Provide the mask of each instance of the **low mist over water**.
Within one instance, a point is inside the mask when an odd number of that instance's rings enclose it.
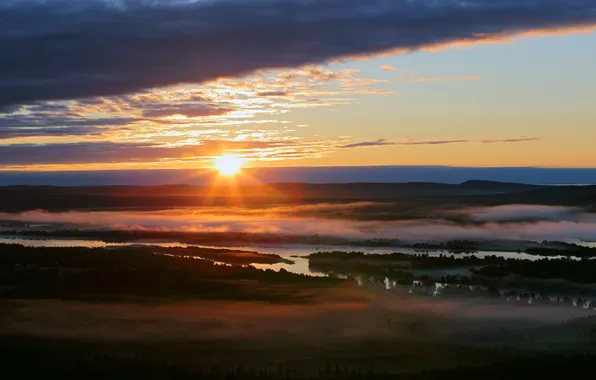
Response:
[[[388,208],[400,209],[400,204],[367,202],[350,203],[297,205],[287,205],[271,207],[217,207],[181,208],[152,211],[82,211],[52,212],[37,210],[18,213],[0,213],[0,220],[27,223],[57,225],[69,228],[153,231],[223,232],[261,233],[295,235],[317,235],[359,239],[399,239],[407,241],[442,241],[458,239],[479,240],[523,240],[596,241],[596,215],[577,207],[520,204],[436,211],[433,219],[374,220],[376,216],[384,218],[384,210]],[[363,215],[372,220],[358,220]]]

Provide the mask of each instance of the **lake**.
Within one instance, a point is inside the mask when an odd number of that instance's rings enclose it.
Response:
[[[55,238],[51,239],[0,235],[0,243],[17,244],[34,247],[72,247],[76,246],[94,248],[139,245],[167,247],[185,247],[192,246],[204,248],[220,248],[253,251],[266,254],[275,254],[295,262],[291,264],[282,263],[274,264],[253,264],[255,268],[279,270],[283,269],[295,273],[317,276],[325,276],[325,274],[313,271],[309,268],[307,256],[311,253],[325,251],[338,251],[347,252],[356,251],[368,254],[389,254],[397,252],[407,254],[425,254],[430,256],[449,255],[471,255],[481,258],[488,256],[497,256],[507,258],[513,258],[529,260],[537,260],[543,257],[522,253],[502,251],[481,251],[463,254],[453,254],[448,251],[437,250],[433,251],[408,248],[386,247],[367,247],[332,245],[315,245],[293,244],[276,245],[272,244],[246,245],[223,244],[219,245],[193,245],[185,244],[175,241],[140,241],[121,243],[104,242],[98,240],[76,239],[61,239]]]

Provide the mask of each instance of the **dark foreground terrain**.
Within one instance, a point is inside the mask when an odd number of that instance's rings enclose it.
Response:
[[[36,340],[25,338],[10,338],[1,340],[0,357],[4,378],[13,379],[35,378],[39,377],[69,379],[194,379],[198,380],[243,379],[257,379],[270,380],[299,378],[314,379],[401,379],[415,380],[480,379],[498,380],[505,379],[552,378],[582,378],[593,374],[596,357],[593,353],[585,353],[535,356],[515,358],[488,365],[477,365],[447,369],[429,369],[416,372],[395,373],[371,368],[365,370],[352,366],[335,366],[325,365],[308,375],[295,370],[290,365],[278,367],[274,369],[252,365],[204,365],[200,363],[211,349],[203,349],[197,344],[196,348],[199,364],[183,367],[166,356],[156,357],[141,354],[126,356],[109,353],[109,347],[91,348],[80,342]]]
[[[0,187],[0,228],[5,242],[62,239],[62,244],[86,244],[101,241],[116,243],[102,248],[74,247],[29,247],[17,244],[0,244],[0,368],[2,379],[56,378],[67,379],[385,379],[514,379],[591,376],[596,365],[596,249],[584,242],[593,236],[596,186],[538,186],[477,181],[455,185],[421,183],[328,185],[280,184],[241,187],[156,186],[152,187]],[[311,254],[307,257],[258,253],[259,245],[281,246],[298,243]],[[308,273],[327,275],[318,278],[288,272],[256,269],[272,265],[289,265],[292,259]],[[388,247],[384,255],[356,252],[377,247]],[[417,232],[421,238],[401,238],[394,231]],[[331,252],[314,252],[316,244],[326,245]]]
[[[131,379],[250,379],[327,378],[380,379],[523,378],[546,375],[571,375],[593,371],[596,342],[596,321],[588,309],[547,305],[504,305],[489,299],[432,297],[357,285],[352,279],[316,278],[284,272],[263,271],[244,265],[252,260],[259,262],[264,256],[245,257],[243,252],[220,250],[193,252],[210,259],[198,259],[177,250],[153,252],[149,247],[100,248],[30,248],[17,245],[0,245],[0,362],[3,378],[16,379],[43,377],[70,379]],[[444,259],[432,262],[435,267],[450,267]],[[412,262],[429,263],[429,259],[419,258]],[[388,264],[404,261],[388,258]],[[374,256],[361,262],[380,260]],[[241,262],[234,261],[237,255],[243,258]]]

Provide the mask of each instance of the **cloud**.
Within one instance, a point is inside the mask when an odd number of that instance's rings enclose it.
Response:
[[[360,76],[359,71],[349,69],[333,70],[309,66],[293,70],[256,74],[250,77],[221,79],[200,85],[188,85],[149,90],[127,95],[95,97],[72,100],[38,102],[5,108],[5,113],[0,115],[0,164],[13,169],[55,170],[67,165],[83,170],[106,169],[118,169],[119,164],[137,168],[162,168],[174,165],[187,167],[204,165],[206,160],[226,149],[253,161],[289,160],[320,157],[333,150],[341,139],[327,138],[323,140],[309,139],[299,136],[286,118],[288,112],[295,109],[332,107],[353,102],[353,94],[383,92],[373,87],[377,80]]]
[[[353,94],[387,94],[385,90],[373,88],[377,81],[373,79],[360,77],[358,71],[349,69],[331,70],[310,66],[291,71],[273,72],[234,79],[223,79],[199,85],[188,85],[149,90],[127,95],[85,98],[75,100],[38,102],[4,108],[4,114],[0,114],[0,138],[3,142],[16,144],[28,142],[35,137],[45,137],[45,143],[64,142],[59,137],[69,136],[72,142],[102,141],[171,143],[193,139],[192,143],[196,145],[199,134],[204,139],[215,139],[244,138],[259,140],[280,139],[282,134],[287,139],[296,140],[292,130],[287,128],[260,130],[258,135],[254,133],[238,135],[234,128],[240,125],[253,124],[288,124],[285,116],[289,110],[309,108],[326,108],[353,103]]]
[[[489,140],[491,139],[485,140],[479,140],[479,142],[484,143],[515,143],[520,142],[535,141],[539,141],[543,139],[539,137],[522,137],[520,138],[501,139],[497,139]]]
[[[144,117],[158,117],[156,118],[178,115],[186,116],[190,118],[222,115],[230,112],[234,109],[228,108],[219,108],[203,105],[188,104],[190,105],[163,105],[154,107],[151,109],[144,109],[142,113]]]
[[[385,64],[381,66],[380,69],[384,71],[396,71],[396,69],[390,65],[389,64]]]
[[[308,78],[312,80],[328,81],[335,80],[348,77],[354,77],[354,74],[358,71],[354,70],[349,70],[339,71],[327,70],[320,67],[310,66],[303,69],[295,71],[285,72],[278,74],[279,77],[285,79],[294,79],[302,77]]]
[[[131,124],[140,119],[128,117],[119,117],[85,118],[78,115],[67,112],[63,113],[50,113],[39,112],[35,113],[30,113],[26,115],[11,115],[0,118],[0,130],[16,129],[23,127],[27,128],[58,127],[72,127],[76,126],[83,127],[106,126],[122,126]]]
[[[337,148],[348,148],[371,147],[381,146],[402,145],[441,145],[463,143],[513,143],[543,140],[538,137],[522,137],[520,138],[486,140],[472,140],[466,139],[444,140],[426,140],[412,139],[398,140],[380,139],[355,143],[340,146]]]
[[[289,94],[285,91],[280,91],[265,91],[257,92],[257,96],[266,97],[272,96],[277,97],[282,97],[287,95]]]
[[[362,94],[379,95],[389,95],[394,94],[394,92],[390,90],[380,89],[363,89],[358,91],[358,94]],[[395,94],[398,95],[402,95],[400,94]]]
[[[348,148],[367,147],[381,146],[390,145],[395,145],[396,143],[387,139],[377,139],[379,140],[361,142],[359,143],[354,143],[341,146],[338,148]]]
[[[409,82],[418,83],[434,81],[459,81],[478,80],[483,79],[483,77],[477,76],[443,76],[441,77],[429,77],[413,78],[409,78],[408,80]]]
[[[338,147],[341,148],[347,148],[370,147],[378,146],[401,145],[441,145],[459,143],[466,143],[472,140],[418,140],[416,139],[398,140],[378,139],[378,140],[349,144]]]
[[[265,161],[288,160],[319,157],[334,149],[337,142],[333,140],[304,139],[285,135],[275,131],[271,132],[262,130],[244,129],[233,131],[210,130],[198,131],[191,126],[188,131],[175,124],[175,130],[183,130],[177,134],[172,131],[170,136],[165,134],[163,129],[157,129],[159,142],[148,141],[145,137],[136,142],[129,139],[124,141],[85,140],[76,142],[40,143],[15,143],[8,145],[0,145],[0,166],[14,169],[31,168],[56,170],[61,165],[87,165],[116,164],[134,163],[136,169],[143,167],[153,167],[173,164],[186,164],[190,167],[195,163],[203,166],[215,156],[225,153],[233,153],[249,161]]]
[[[236,77],[258,70],[315,64],[335,59],[397,50],[406,51],[454,44],[492,41],[517,34],[572,30],[594,27],[596,20],[593,1],[477,0],[470,2],[419,0],[367,0],[314,0],[306,2],[294,0],[248,1],[241,0],[215,1],[124,0],[118,1],[96,0],[73,2],[68,0],[28,1],[6,0],[0,4],[2,57],[0,64],[0,107],[39,100],[66,99],[130,93],[144,89],[183,83],[199,83],[222,77]]]
[[[408,140],[402,141],[397,143],[397,144],[402,145],[441,145],[459,143],[466,143],[471,141],[469,140],[420,140],[410,139]]]
[[[50,128],[10,128],[0,129],[0,140],[6,140],[18,138],[33,137],[53,137],[57,136],[96,135],[101,135],[105,130],[104,128],[90,127],[54,127]]]
[[[164,160],[173,160],[204,159],[230,151],[247,151],[256,150],[260,152],[278,148],[291,147],[298,145],[288,142],[228,141],[223,140],[219,141],[202,141],[201,144],[193,145],[169,146],[150,143],[128,143],[94,142],[65,143],[55,144],[14,144],[0,147],[0,165],[69,164],[135,162],[150,162]]]

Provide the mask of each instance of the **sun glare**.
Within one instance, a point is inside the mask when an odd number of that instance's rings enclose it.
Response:
[[[231,155],[223,155],[216,158],[215,163],[215,167],[221,175],[230,176],[237,174],[243,165],[243,161],[241,158]]]

